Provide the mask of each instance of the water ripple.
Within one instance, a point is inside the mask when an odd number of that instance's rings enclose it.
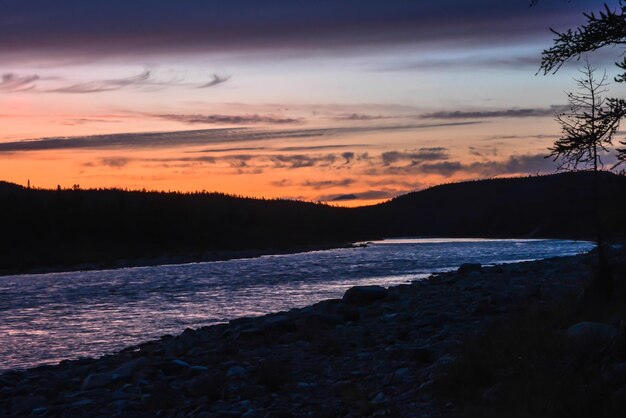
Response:
[[[568,255],[587,251],[593,246],[586,242],[547,240],[464,240],[401,239],[374,243],[365,248],[353,248],[217,262],[98,271],[0,277],[0,370],[29,367],[45,363],[55,363],[63,359],[100,355],[167,334],[176,334],[188,327],[193,328],[226,321],[237,317],[259,315],[275,311],[304,306],[324,299],[338,297],[350,286],[365,284],[396,285],[424,277],[432,272],[452,269],[465,262],[494,263],[543,258],[560,255]]]

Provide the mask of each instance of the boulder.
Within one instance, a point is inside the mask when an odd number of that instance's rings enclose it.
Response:
[[[347,290],[343,296],[342,301],[352,305],[367,305],[373,302],[381,300],[386,298],[388,291],[386,288],[375,285],[369,286],[356,286]]]
[[[42,396],[37,396],[29,395],[31,396],[17,397],[13,398],[13,410],[16,416],[28,416],[28,413],[37,408],[44,408],[47,402],[46,398]]]
[[[230,378],[241,377],[247,376],[249,371],[245,368],[240,366],[231,366],[227,371],[226,375]]]
[[[608,383],[613,386],[622,386],[626,384],[626,363],[614,363],[606,367],[602,374],[602,378]]]
[[[135,359],[126,362],[113,371],[112,376],[112,380],[121,380],[128,379],[132,375],[134,371],[140,369],[149,364],[149,360],[143,356]]]
[[[626,387],[622,387],[613,392],[611,399],[613,406],[614,410],[622,410],[626,409]]]
[[[345,321],[358,321],[360,318],[360,313],[358,309],[352,306],[342,304],[342,306],[337,309],[337,314],[344,318]]]
[[[293,320],[289,316],[285,315],[274,315],[276,316],[271,316],[263,321],[263,323],[258,327],[258,331],[263,334],[267,336],[273,336],[287,333],[295,331],[296,327]]]
[[[458,268],[457,273],[458,273],[462,275],[469,275],[470,273],[477,272],[479,273],[482,272],[482,265],[478,263],[464,263]]]
[[[404,382],[408,382],[409,381],[413,378],[413,375],[410,368],[407,367],[403,367],[398,369],[393,373],[393,377],[394,381]]]
[[[568,328],[566,335],[573,344],[575,349],[582,354],[587,354],[592,355],[597,353],[609,344],[617,335],[617,329],[613,326],[607,324],[596,322],[588,322],[586,321],[575,324]]]
[[[84,380],[82,386],[82,390],[88,390],[97,388],[107,386],[111,383],[113,379],[111,373],[103,372],[105,373],[93,373],[88,375]]]

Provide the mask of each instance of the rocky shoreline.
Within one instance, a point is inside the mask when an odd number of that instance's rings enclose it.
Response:
[[[327,300],[308,307],[186,331],[177,336],[169,336],[96,359],[82,359],[0,375],[0,416],[83,417],[107,416],[136,417],[333,417],[380,416],[397,417],[436,417],[453,415],[456,405],[434,397],[431,388],[435,380],[455,359],[465,339],[482,332],[493,322],[537,305],[550,304],[567,295],[579,292],[588,277],[590,259],[589,254],[490,267],[464,265],[456,272],[436,274],[427,279],[386,289],[377,286],[352,288],[340,299]]]

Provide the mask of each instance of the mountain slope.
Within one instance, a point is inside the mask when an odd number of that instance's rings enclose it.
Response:
[[[537,177],[486,180],[443,185],[401,196],[380,205],[349,209],[296,201],[241,198],[212,193],[183,194],[113,190],[34,190],[4,182],[0,182],[0,228],[4,239],[0,240],[0,272],[17,272],[40,266],[59,268],[86,263],[110,263],[116,260],[181,256],[187,261],[202,260],[206,252],[251,250],[274,251],[397,236],[549,237],[594,239],[594,222],[592,193],[592,175],[588,171]],[[621,239],[626,238],[626,177],[602,172],[601,180],[605,222],[608,236]]]
[[[443,185],[401,196],[383,204],[358,209],[362,219],[370,221],[372,229],[390,235],[486,236],[493,237],[555,237],[590,238],[594,237],[593,177],[591,172],[573,172],[545,176],[484,180]],[[600,179],[603,214],[609,236],[626,237],[626,177],[603,172]]]

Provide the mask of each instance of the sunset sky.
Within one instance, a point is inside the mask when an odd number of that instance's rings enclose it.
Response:
[[[158,190],[217,191],[246,196],[295,198],[344,205],[369,204],[432,185],[466,179],[554,172],[554,163],[543,156],[559,132],[553,113],[566,103],[564,91],[572,89],[577,63],[572,63],[554,75],[537,75],[542,49],[551,46],[550,27],[563,30],[583,22],[582,11],[598,11],[604,2],[592,0],[544,0],[530,9],[527,0],[442,0],[435,2],[412,0],[233,0],[225,2],[193,0],[65,0],[3,0],[0,30],[0,114],[3,129],[0,145],[0,179],[40,187],[114,187]],[[622,52],[614,50],[605,56],[591,56],[591,63],[614,73],[611,62]]]

